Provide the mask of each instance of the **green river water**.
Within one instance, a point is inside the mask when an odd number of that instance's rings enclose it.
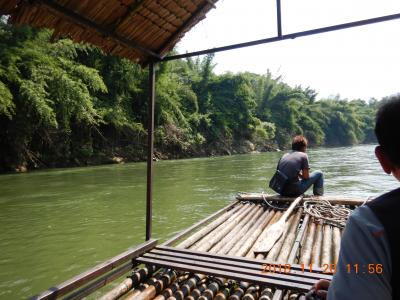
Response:
[[[129,248],[144,241],[146,173],[145,163],[40,171],[23,174],[0,175],[0,299],[25,299],[67,279]],[[229,203],[239,191],[260,192],[266,189],[266,181],[272,176],[281,153],[261,153],[244,155],[155,162],[153,237],[164,240]],[[374,145],[363,145],[352,147],[309,149],[311,168],[324,170],[326,194],[362,197],[374,196],[397,187],[398,183],[391,177],[383,173],[373,153]]]

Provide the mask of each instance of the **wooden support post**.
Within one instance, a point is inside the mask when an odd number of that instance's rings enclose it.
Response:
[[[155,63],[150,61],[149,68],[149,87],[148,110],[148,136],[147,169],[147,183],[146,206],[146,241],[151,238],[152,224],[152,216],[153,176],[153,163],[154,141],[154,117],[155,95]]]

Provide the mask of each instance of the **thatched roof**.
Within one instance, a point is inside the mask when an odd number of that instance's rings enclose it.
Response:
[[[54,29],[54,37],[68,37],[78,42],[87,42],[98,46],[107,53],[128,58],[144,65],[153,57],[161,58],[166,55],[183,36],[188,31],[201,20],[205,18],[206,13],[212,8],[217,0],[0,0],[0,14],[11,15],[10,21],[15,24],[25,24],[37,27],[45,27]]]

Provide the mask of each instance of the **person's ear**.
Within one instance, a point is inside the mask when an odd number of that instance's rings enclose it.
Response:
[[[375,149],[375,154],[381,165],[385,173],[390,174],[391,174],[393,168],[392,164],[389,159],[388,159],[381,146],[377,146]]]
[[[399,182],[400,180],[400,168],[396,168],[392,170],[392,174]]]

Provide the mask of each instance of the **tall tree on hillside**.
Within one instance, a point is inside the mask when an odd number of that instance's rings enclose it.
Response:
[[[210,138],[218,140],[225,139],[229,145],[235,139],[249,139],[255,127],[255,119],[254,112],[256,105],[253,91],[247,74],[244,73],[235,75],[229,73],[219,76],[210,87],[210,91],[212,96],[212,113],[211,117],[213,121],[212,134]]]

